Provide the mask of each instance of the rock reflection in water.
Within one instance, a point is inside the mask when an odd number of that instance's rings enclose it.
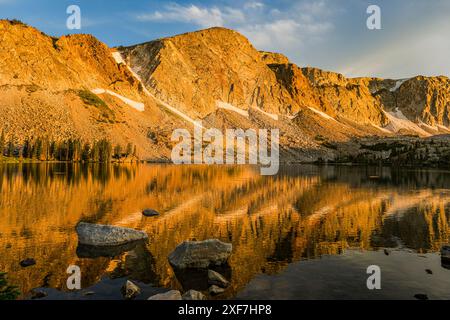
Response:
[[[450,187],[450,172],[440,171],[394,170],[388,168],[295,166],[281,167],[279,175],[272,177],[260,177],[258,168],[247,166],[182,166],[160,165],[113,166],[53,164],[31,165],[0,165],[0,271],[8,272],[11,283],[19,286],[25,297],[30,290],[43,284],[60,292],[66,291],[67,269],[68,265],[79,265],[82,272],[82,287],[86,288],[103,282],[105,278],[113,279],[125,277],[156,286],[186,291],[196,284],[193,274],[176,275],[168,263],[167,258],[177,245],[186,240],[202,240],[214,238],[233,244],[233,253],[229,261],[230,269],[223,274],[231,281],[231,286],[221,298],[232,298],[258,274],[277,274],[294,262],[326,255],[338,255],[350,248],[370,251],[385,247],[408,248],[423,252],[437,252],[441,245],[449,241]],[[80,221],[122,226],[147,231],[149,238],[148,244],[106,252],[95,252],[78,247],[74,226]],[[146,219],[141,213],[144,208],[156,208],[162,215]],[[24,269],[17,262],[29,257],[36,259],[37,265]]]

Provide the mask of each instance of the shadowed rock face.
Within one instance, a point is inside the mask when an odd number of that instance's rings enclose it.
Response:
[[[176,269],[182,270],[190,268],[205,269],[209,267],[225,265],[232,251],[232,244],[226,243],[213,239],[214,240],[196,241],[186,241],[179,245],[169,256],[169,263]]]
[[[82,222],[77,225],[76,229],[78,236],[78,240],[80,244],[92,246],[106,246],[106,247],[123,245],[132,242],[147,239],[148,237],[146,233],[144,232],[131,229],[106,225],[100,225],[85,223]]]

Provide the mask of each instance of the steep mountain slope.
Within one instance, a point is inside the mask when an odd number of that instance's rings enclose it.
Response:
[[[129,66],[140,76],[144,83],[159,98],[176,107],[193,117],[198,117],[202,118],[216,110],[218,102],[224,102],[244,110],[257,107],[267,112],[277,114],[288,114],[299,107],[291,98],[288,92],[278,83],[274,74],[262,59],[261,55],[250,43],[246,38],[234,31],[222,28],[214,28],[154,41],[126,48],[119,48]]]
[[[170,133],[174,123],[184,123],[162,111],[155,100],[143,93],[143,87],[125,66],[119,64],[114,60],[108,47],[90,35],[77,35],[65,36],[58,39],[50,37],[33,28],[20,23],[2,20],[0,26],[0,131],[4,130],[7,138],[14,137],[19,143],[25,139],[39,136],[57,140],[73,138],[80,138],[88,142],[105,138],[116,144],[134,143],[142,157],[157,158],[166,157],[171,153],[165,142],[160,145],[148,138],[149,132],[155,132],[165,128]]]
[[[428,77],[418,76],[413,78],[394,81],[390,80],[374,81],[370,83],[371,91],[380,98],[386,111],[399,111],[407,118],[415,122],[423,129],[431,134],[444,133],[449,133],[448,128],[450,124],[450,79],[442,76],[436,77]]]

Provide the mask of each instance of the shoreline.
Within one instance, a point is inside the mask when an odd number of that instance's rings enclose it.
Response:
[[[302,161],[289,160],[285,161],[281,161],[277,164],[285,166],[288,165],[312,165],[321,167],[330,166],[337,166],[374,167],[382,167],[391,168],[398,167],[398,169],[430,169],[450,171],[450,166],[445,166],[433,165],[428,163],[423,165],[417,164],[400,164],[389,162],[370,163],[356,162],[317,161]],[[155,164],[178,165],[168,160],[162,159],[143,160],[135,161],[122,161],[100,162],[69,161],[50,161],[32,160],[28,159],[24,161],[14,158],[4,158],[0,160],[0,165],[13,164],[70,164],[93,165],[119,165],[142,164]],[[214,166],[260,166],[262,165],[247,164],[225,164],[211,164]],[[196,165],[201,166],[209,164],[180,164],[190,166]]]

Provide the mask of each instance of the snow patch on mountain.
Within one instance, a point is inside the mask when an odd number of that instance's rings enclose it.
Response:
[[[114,52],[112,52],[112,56],[116,62],[116,63],[121,64],[127,65],[126,64],[120,52],[116,51]]]
[[[260,112],[270,118],[276,121],[280,120],[279,119],[279,116],[276,114],[274,114],[266,112],[260,108],[256,106],[255,105],[254,109]]]
[[[336,121],[335,119],[327,114],[312,107],[309,107],[310,110],[324,118],[328,120],[331,120]]]
[[[243,110],[228,103],[219,100],[217,101],[216,102],[217,108],[222,109],[223,109],[235,112],[247,118],[249,117],[249,115],[248,111]]]
[[[398,79],[394,87],[390,89],[391,92],[395,92],[400,88],[402,84],[409,80],[410,79],[400,79],[399,81]]]
[[[96,89],[90,90],[95,94],[109,94],[118,98],[128,105],[137,110],[142,112],[143,111],[145,110],[145,106],[143,103],[137,102],[133,100],[129,99],[110,90],[98,88]]]
[[[134,78],[140,82],[144,92],[146,95],[154,99],[157,103],[188,122],[189,122],[198,126],[200,124],[184,113],[180,111],[174,107],[163,101],[158,98],[149,91],[146,87],[142,81],[140,77],[124,60],[120,52],[112,52],[112,55],[115,60],[118,64],[124,64],[133,76]],[[205,127],[201,126],[199,127],[203,128]]]
[[[387,117],[390,121],[388,125],[383,128],[387,129],[393,133],[398,133],[401,129],[411,131],[423,136],[431,136],[431,134],[422,129],[420,126],[411,121],[397,108],[394,112],[384,112]]]

